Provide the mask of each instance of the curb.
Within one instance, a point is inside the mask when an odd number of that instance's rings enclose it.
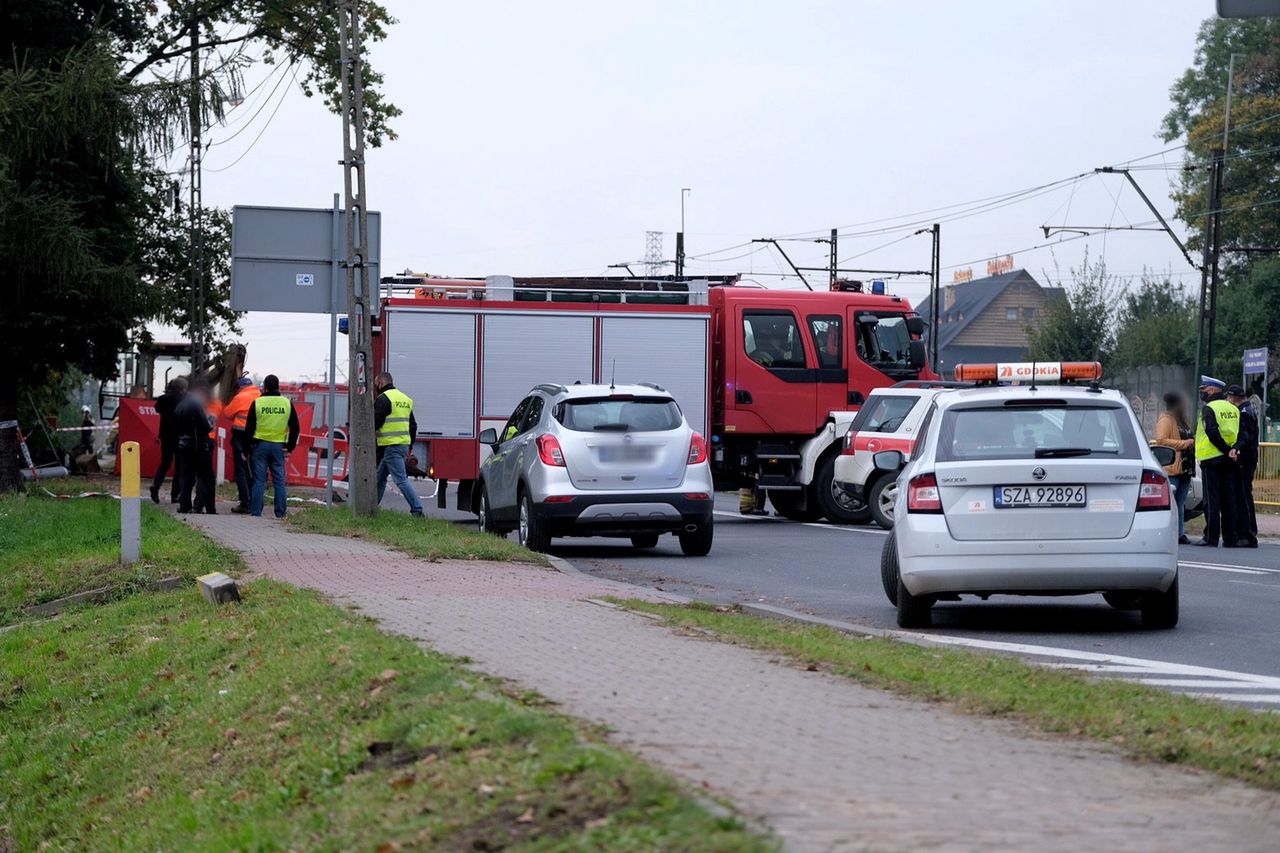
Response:
[[[691,604],[695,599],[674,593],[666,592],[621,581],[597,577],[580,570],[563,558],[548,554],[544,554],[555,570],[568,575],[576,576],[583,579],[588,579],[592,582],[612,586],[629,597],[634,595],[634,590],[644,590],[647,594],[658,598],[668,603],[679,604]],[[594,603],[607,604],[598,600],[586,599]]]

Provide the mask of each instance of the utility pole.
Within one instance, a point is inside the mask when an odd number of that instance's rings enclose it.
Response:
[[[935,373],[939,373],[938,350],[938,334],[940,310],[939,302],[940,294],[940,223],[934,223],[931,228],[932,236],[932,248],[930,274],[930,322],[929,343],[930,355],[929,360],[930,366]]]
[[[1223,149],[1213,149],[1210,169],[1208,200],[1203,239],[1203,256],[1197,332],[1196,352],[1193,382],[1198,383],[1203,370],[1211,370],[1217,293],[1221,207],[1221,196],[1224,155]]]
[[[347,292],[350,394],[349,403],[350,430],[349,484],[352,510],[356,515],[371,516],[377,512],[374,454],[374,401],[370,385],[372,321],[367,258],[367,211],[365,175],[365,124],[358,0],[338,0],[343,134],[343,160],[345,203]]]
[[[830,260],[829,289],[834,290],[837,278],[838,265],[837,256],[837,251],[838,233],[836,228],[832,228],[830,234],[829,248],[830,250]]]
[[[675,274],[678,278],[684,275],[685,257],[685,247],[684,243],[685,225],[685,201],[686,195],[690,193],[691,189],[686,187],[681,189],[681,226],[676,238]]]
[[[201,85],[199,67],[199,20],[197,4],[193,3],[190,24],[190,89],[189,93],[190,175],[189,236],[190,247],[190,296],[189,300],[192,376],[204,366],[204,295],[202,237],[202,134]]]

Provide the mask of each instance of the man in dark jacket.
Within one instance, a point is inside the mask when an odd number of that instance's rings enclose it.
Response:
[[[1236,480],[1240,543],[1246,547],[1254,548],[1258,546],[1256,516],[1253,493],[1253,482],[1258,463],[1259,451],[1259,420],[1251,402],[1240,385],[1233,384],[1227,390],[1227,400],[1240,409],[1240,425],[1235,447],[1238,452],[1239,475]]]
[[[161,448],[161,457],[159,465],[155,472],[150,490],[151,499],[155,503],[159,503],[159,493],[169,469],[176,459],[176,433],[174,415],[177,406],[187,391],[187,382],[184,378],[178,377],[169,381],[164,392],[155,402],[155,408],[160,418],[158,437]],[[171,503],[179,503],[179,480],[176,470],[171,486]]]
[[[207,381],[197,378],[191,385],[189,392],[178,405],[174,414],[176,434],[176,453],[178,461],[179,493],[179,513],[200,512],[215,514],[215,483],[212,462],[212,443],[209,437],[210,423],[207,407],[210,395],[210,387]]]

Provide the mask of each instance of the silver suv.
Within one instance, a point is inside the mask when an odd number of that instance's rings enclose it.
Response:
[[[543,385],[536,386],[519,404],[502,431],[483,429],[479,440],[493,452],[481,465],[477,512],[481,529],[501,535],[515,528],[522,546],[544,552],[555,536],[627,536],[636,548],[654,548],[662,533],[675,533],[686,556],[703,556],[710,552],[713,535],[713,487],[705,438],[689,427],[673,397],[657,385]]]

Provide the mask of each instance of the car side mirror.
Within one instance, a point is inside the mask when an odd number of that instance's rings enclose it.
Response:
[[[909,333],[913,335],[923,335],[925,331],[926,327],[925,321],[920,316],[910,316],[905,319],[905,325]]]
[[[1172,465],[1177,457],[1176,451],[1172,448],[1165,446],[1154,446],[1151,449],[1156,460],[1162,467]]]
[[[499,444],[497,431],[493,428],[485,428],[479,435],[479,440],[481,444],[492,446]]]
[[[927,361],[926,346],[924,340],[913,340],[909,342],[909,359],[911,368],[918,371],[924,368]]]
[[[895,472],[899,470],[903,467],[903,454],[899,451],[892,450],[876,452],[873,456],[873,465],[876,470],[880,471]]]

